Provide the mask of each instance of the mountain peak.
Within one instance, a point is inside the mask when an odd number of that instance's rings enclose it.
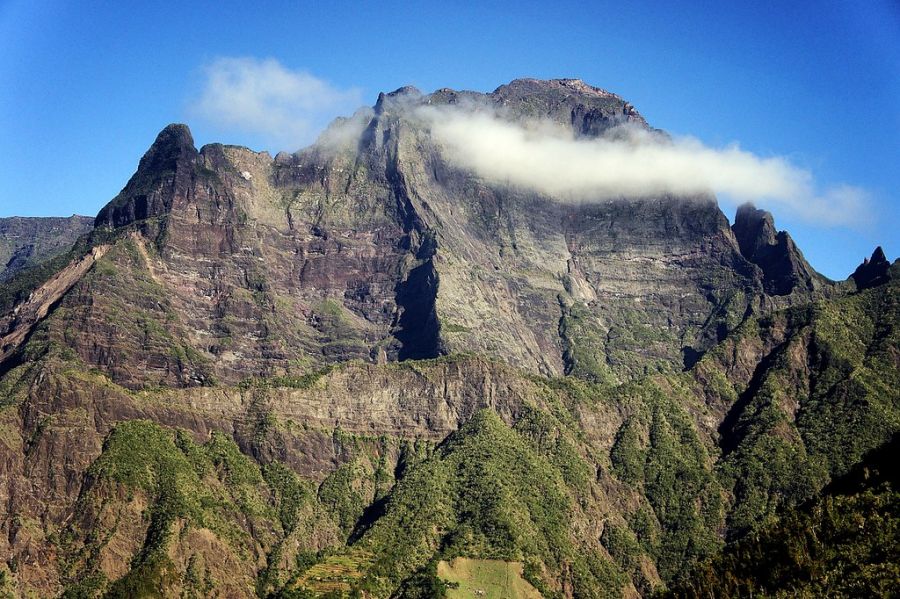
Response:
[[[754,204],[748,202],[738,207],[732,229],[736,237],[742,254],[749,259],[761,249],[775,244],[777,231],[774,225],[774,218],[768,211],[757,209]]]
[[[497,93],[505,89],[518,91],[532,94],[553,91],[558,91],[605,98],[612,98],[621,100],[620,96],[606,90],[588,84],[581,79],[567,78],[547,79],[525,78],[513,79],[510,83],[498,87],[493,93]]]
[[[865,259],[857,268],[851,276],[857,286],[860,290],[877,286],[887,281],[890,263],[887,259],[881,246],[877,246],[871,257]]]
[[[749,261],[755,264],[762,270],[766,289],[776,295],[787,295],[797,287],[812,290],[821,278],[806,261],[788,233],[784,231],[777,231],[772,214],[768,211],[756,208],[752,203],[744,203],[737,210],[732,231],[737,241],[741,254]]]
[[[418,99],[423,96],[422,92],[417,88],[410,85],[405,85],[391,92],[385,93],[379,93],[374,109],[377,114],[381,114],[384,110],[386,104]]]
[[[161,130],[156,139],[156,143],[162,141],[169,140],[181,143],[186,143],[192,146],[194,143],[191,131],[188,125],[183,123],[170,123]]]
[[[168,125],[161,130],[150,147],[142,158],[138,170],[146,169],[163,170],[172,170],[179,159],[186,154],[193,154],[197,152],[191,132],[186,124],[174,123]]]
[[[166,126],[157,136],[153,143],[141,159],[137,170],[120,193],[98,213],[94,225],[116,227],[166,213],[170,207],[176,182],[180,181],[185,184],[184,178],[193,170],[193,165],[198,155],[190,130],[187,125],[177,123]]]
[[[493,102],[511,111],[513,115],[546,118],[572,127],[576,134],[591,137],[600,135],[610,128],[624,124],[630,124],[649,129],[647,122],[633,106],[618,95],[590,85],[579,79],[555,79],[543,80],[523,77],[501,86],[488,95]]]

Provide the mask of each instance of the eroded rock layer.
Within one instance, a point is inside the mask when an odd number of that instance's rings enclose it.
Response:
[[[427,96],[410,87],[379,96],[375,106],[335,125],[312,148],[277,157],[219,143],[196,149],[188,127],[173,124],[162,131],[123,190],[97,216],[94,228],[51,259],[11,277],[0,298],[0,592],[20,596],[151,596],[298,597],[348,595],[411,597],[446,590],[437,564],[460,556],[484,564],[507,562],[543,597],[647,597],[669,585],[681,589],[693,569],[789,507],[807,501],[900,431],[900,306],[897,271],[880,249],[844,283],[820,277],[768,213],[744,205],[731,226],[711,196],[572,201],[481,178],[449,161],[417,109],[454,105],[517,121],[550,120],[577,137],[601,136],[620,126],[649,128],[638,112],[620,97],[575,80],[517,80],[487,95],[443,89]],[[848,567],[872,572],[875,557],[860,553]]]
[[[366,126],[357,144],[336,148],[324,142],[296,154],[273,157],[234,146],[210,145],[196,151],[188,128],[175,124],[162,131],[127,186],[95,219],[98,230],[138,232],[104,263],[113,285],[131,288],[112,299],[102,283],[81,286],[64,302],[75,318],[100,328],[80,331],[77,353],[125,386],[203,384],[212,380],[235,383],[247,377],[292,373],[350,359],[373,361],[434,357],[452,351],[488,352],[520,367],[543,374],[573,373],[604,380],[627,380],[648,372],[680,370],[748,315],[808,296],[824,284],[784,234],[775,235],[770,216],[757,210],[755,218],[773,230],[754,230],[742,208],[733,231],[712,197],[601,201],[573,204],[522,189],[490,183],[449,164],[413,108],[470,101],[501,107],[506,119],[542,118],[562,123],[578,135],[597,136],[622,123],[647,127],[635,109],[614,95],[576,81],[519,80],[486,95],[441,90],[427,97],[410,88],[380,97],[372,113],[356,115]],[[185,350],[182,360],[135,350],[145,344],[130,331],[102,330],[118,309],[138,320],[164,321],[163,332]]]

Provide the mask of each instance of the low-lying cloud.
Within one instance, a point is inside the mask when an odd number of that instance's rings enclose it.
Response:
[[[748,200],[773,209],[786,209],[804,219],[826,225],[861,224],[866,218],[867,193],[859,188],[845,185],[823,189],[817,188],[812,174],[781,157],[760,157],[733,145],[723,148],[712,148],[693,138],[672,138],[633,127],[619,127],[603,138],[595,139],[578,138],[562,127],[545,122],[523,125],[506,120],[491,111],[452,108],[420,109],[419,114],[428,122],[447,159],[459,167],[470,169],[485,178],[500,183],[521,186],[571,201],[593,201],[616,198],[642,198],[668,194],[681,196],[715,193],[740,202]]]
[[[205,68],[202,91],[191,106],[192,113],[223,130],[232,130],[253,134],[273,149],[295,150],[313,141],[318,133],[337,115],[351,113],[362,104],[362,95],[359,89],[340,89],[304,71],[290,70],[274,59],[223,57],[214,61]]]
[[[634,127],[620,126],[601,138],[577,138],[570,129],[545,121],[520,122],[507,119],[493,107],[477,103],[438,107],[420,105],[418,98],[394,98],[395,108],[428,126],[448,161],[496,183],[525,187],[565,201],[601,201],[606,199],[696,195],[714,193],[727,202],[751,201],[773,210],[785,210],[805,220],[826,225],[862,225],[869,219],[868,196],[864,189],[847,185],[821,187],[811,173],[783,157],[760,157],[735,145],[714,149],[691,137],[672,137]],[[290,70],[274,59],[224,57],[206,66],[202,91],[192,105],[192,112],[222,130],[246,132],[271,149],[296,150],[316,140],[321,150],[353,147],[373,114],[369,108],[357,109],[363,102],[359,89],[340,89],[304,71]],[[349,118],[333,120],[338,114],[352,114]]]

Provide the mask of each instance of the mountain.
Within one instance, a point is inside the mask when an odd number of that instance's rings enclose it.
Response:
[[[822,285],[786,234],[746,256],[712,197],[565,204],[523,189],[494,186],[448,164],[427,131],[410,117],[410,105],[458,104],[461,94],[444,89],[428,97],[406,88],[380,98],[356,148],[334,152],[320,146],[275,158],[233,146],[209,145],[197,151],[186,126],[168,126],[156,140],[123,190],[96,218],[98,230],[135,229],[149,256],[145,270],[170,308],[189,322],[166,329],[195,359],[178,362],[163,354],[116,350],[117,357],[80,356],[109,370],[115,381],[135,389],[145,384],[201,384],[209,377],[232,384],[247,377],[284,374],[299,360],[312,367],[356,358],[375,361],[433,357],[459,351],[489,352],[527,370],[552,375],[575,372],[616,382],[649,372],[677,370],[715,342],[749,312],[787,303]],[[574,81],[538,82],[523,79],[479,99],[505,108],[512,119],[537,114],[572,127],[578,134],[597,135],[622,122],[645,124],[635,110],[618,97]],[[105,299],[90,298],[92,310],[104,310]],[[132,344],[134,336],[122,330],[122,345]]]
[[[12,217],[0,219],[0,283],[9,280],[17,273],[27,268],[32,267],[66,252],[80,236],[89,232],[93,227],[93,218],[74,215],[67,218]]]
[[[0,297],[0,475],[2,583],[12,595],[121,596],[316,596],[337,592],[383,597],[454,594],[439,573],[464,563],[480,573],[505,562],[520,579],[515,586],[551,597],[645,596],[671,585],[787,508],[809,500],[900,430],[897,268],[880,251],[845,282],[831,282],[814,271],[786,232],[777,232],[771,215],[747,204],[730,224],[712,196],[573,201],[479,176],[449,160],[422,110],[486,111],[512,123],[551,122],[579,138],[618,135],[624,126],[659,135],[624,99],[576,80],[516,80],[487,95],[443,89],[427,96],[410,87],[380,96],[373,108],[336,122],[311,148],[275,156],[217,143],[197,149],[186,125],[169,125],[159,134],[127,184],[65,253],[11,277]]]

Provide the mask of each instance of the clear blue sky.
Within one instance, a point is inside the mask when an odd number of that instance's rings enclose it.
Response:
[[[775,212],[778,227],[787,228],[815,267],[832,278],[843,278],[880,243],[892,259],[900,253],[900,5],[897,1],[839,2],[687,2],[493,3],[480,9],[463,2],[282,3],[206,2],[183,6],[179,3],[107,3],[4,0],[0,10],[0,216],[94,214],[121,189],[158,131],[169,122],[190,123],[197,144],[220,141],[276,151],[251,133],[224,129],[192,117],[191,104],[203,83],[204,67],[221,57],[273,58],[289,69],[305,70],[341,89],[357,88],[368,105],[378,94],[410,83],[426,91],[447,87],[488,91],[516,77],[576,77],[624,96],[655,126],[677,134],[690,134],[715,147],[734,142],[761,156],[782,155],[812,172],[822,186],[844,183],[865,187],[872,195],[873,225],[860,229],[812,225]]]

